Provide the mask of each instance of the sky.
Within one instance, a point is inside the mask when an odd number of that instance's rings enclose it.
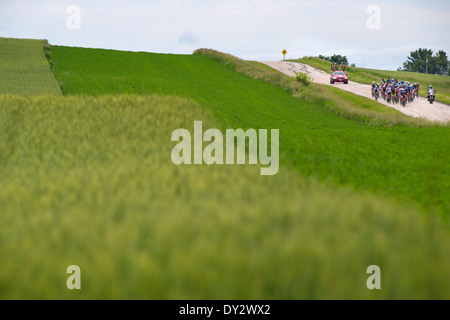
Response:
[[[420,48],[428,48],[434,51],[444,50],[450,57],[450,0],[407,1],[363,0],[357,1],[337,0],[305,1],[281,0],[118,0],[0,0],[0,37],[36,39],[48,39],[52,45],[57,45],[164,53],[189,54],[199,48],[209,48],[232,54],[243,59],[262,61],[283,59],[282,50],[287,49],[286,58],[293,59],[309,56],[341,54],[347,56],[349,62],[361,67],[394,70],[401,66],[411,52]]]

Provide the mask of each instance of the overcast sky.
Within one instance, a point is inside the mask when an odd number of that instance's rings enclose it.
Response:
[[[388,1],[380,0],[360,1],[332,0],[310,1],[278,0],[126,0],[0,0],[0,37],[48,39],[51,44],[148,52],[189,54],[199,48],[211,48],[251,60],[281,60],[283,48],[288,51],[287,58],[297,58],[305,56],[340,54],[348,56],[349,62],[359,66],[394,70],[401,66],[410,52],[421,47],[446,51],[450,56],[450,0],[407,0]],[[67,11],[71,5],[80,8],[79,21],[76,11]]]

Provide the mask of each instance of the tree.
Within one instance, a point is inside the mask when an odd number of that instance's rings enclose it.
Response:
[[[424,73],[428,72],[430,74],[448,75],[450,67],[446,52],[441,50],[433,57],[433,51],[429,49],[419,48],[419,49],[410,53],[410,56],[407,57],[407,61],[403,63],[403,69],[399,68],[404,71]],[[427,59],[428,61],[428,71],[427,68]]]
[[[332,62],[336,63],[336,64],[340,65],[343,63],[346,65],[348,65],[348,60],[346,56],[338,55],[334,54],[333,56],[329,57],[321,55],[319,55],[319,58]]]
[[[447,56],[446,52],[440,50],[436,55],[434,58],[435,66],[435,74],[445,75],[449,75],[450,69],[450,63]]]

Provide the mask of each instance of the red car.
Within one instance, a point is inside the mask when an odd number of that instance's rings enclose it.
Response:
[[[333,84],[336,82],[343,82],[344,84],[348,84],[348,74],[342,71],[336,71],[334,72],[333,72],[330,78],[330,83]]]

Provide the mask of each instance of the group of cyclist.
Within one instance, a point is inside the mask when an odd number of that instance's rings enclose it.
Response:
[[[377,101],[380,96],[389,103],[396,103],[400,104],[405,107],[407,102],[413,102],[415,98],[419,96],[420,85],[417,83],[411,83],[407,81],[392,79],[388,78],[386,82],[383,78],[379,85],[374,81],[372,83],[372,95]],[[434,98],[435,91],[431,85],[430,85],[427,93],[427,97],[430,102],[430,97]]]

